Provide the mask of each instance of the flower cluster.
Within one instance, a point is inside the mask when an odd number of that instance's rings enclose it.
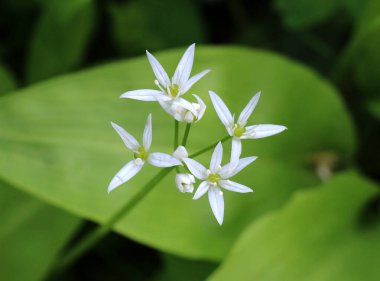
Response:
[[[251,187],[229,180],[236,174],[258,158],[255,156],[240,158],[242,150],[242,140],[268,137],[284,131],[287,127],[279,125],[266,124],[246,126],[248,121],[260,98],[260,93],[254,95],[240,114],[236,122],[234,116],[222,100],[215,92],[209,91],[210,98],[216,112],[227,131],[229,137],[222,140],[232,139],[230,159],[229,163],[222,166],[223,148],[221,141],[216,144],[210,162],[208,169],[189,155],[187,149],[183,146],[178,146],[172,155],[158,152],[150,152],[152,140],[152,118],[150,113],[143,133],[142,146],[131,134],[115,123],[111,124],[123,141],[128,149],[132,151],[134,159],[127,163],[112,179],[108,188],[108,193],[127,181],[137,174],[146,162],[154,166],[166,168],[171,167],[176,167],[175,185],[181,193],[193,193],[196,179],[201,181],[192,199],[198,199],[207,193],[212,211],[219,224],[223,224],[224,212],[224,201],[222,189],[240,193],[252,192]],[[206,105],[199,96],[193,95],[197,102],[191,102],[181,97],[198,81],[211,70],[205,70],[195,75],[190,77],[194,59],[195,43],[186,50],[180,61],[171,80],[157,59],[147,51],[147,56],[156,78],[155,83],[159,90],[145,89],[129,91],[120,96],[126,98],[144,101],[155,101],[178,122],[184,122],[190,125],[199,121],[206,111]],[[181,169],[186,170],[181,173]]]

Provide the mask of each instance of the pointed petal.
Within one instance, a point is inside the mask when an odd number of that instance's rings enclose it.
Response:
[[[254,191],[250,188],[246,186],[232,181],[226,180],[221,180],[220,182],[219,180],[219,185],[223,188],[227,190],[240,193],[245,193],[252,192]]]
[[[193,95],[197,100],[197,101],[200,106],[200,108],[198,112],[197,121],[195,122],[198,122],[203,116],[205,112],[207,107],[206,106],[206,105],[201,98],[197,95],[193,94]]]
[[[124,183],[130,179],[140,171],[143,166],[143,164],[141,165],[137,165],[133,159],[132,161],[128,162],[113,178],[110,183],[108,187],[108,192],[110,192],[117,187]]]
[[[215,187],[211,186],[208,192],[208,196],[210,205],[215,217],[220,225],[223,223],[224,213],[224,204],[223,193],[220,189],[219,187]]]
[[[209,190],[210,186],[208,182],[206,181],[202,181],[195,193],[193,197],[194,200],[199,199],[201,197]]]
[[[250,156],[252,157],[248,157],[240,159],[238,164],[235,168],[231,163],[224,165],[219,173],[222,178],[223,179],[227,179],[235,175],[242,170],[247,166],[257,159],[257,157],[255,156]]]
[[[181,160],[188,157],[188,153],[185,147],[181,145],[182,146],[178,146],[176,150],[173,152],[173,156],[178,159]]]
[[[246,127],[245,126],[248,120],[256,106],[259,100],[261,94],[259,91],[258,93],[254,95],[246,106],[243,110],[239,116],[237,123],[242,127]]]
[[[241,140],[238,138],[235,137],[232,139],[231,150],[230,169],[233,169],[238,165],[242,150],[242,147]]]
[[[147,119],[143,134],[143,145],[145,150],[148,152],[151,146],[152,140],[152,118],[150,113]]]
[[[175,71],[174,75],[172,79],[173,84],[177,84],[180,88],[182,88],[184,84],[188,79],[190,75],[192,68],[194,58],[194,54],[195,44],[191,44],[188,48],[182,57]]]
[[[140,146],[136,139],[131,135],[124,129],[120,126],[115,123],[111,122],[112,127],[113,127],[122,139],[126,146],[131,150],[135,152],[137,152],[137,151]]]
[[[183,160],[190,171],[195,177],[199,179],[204,180],[207,178],[206,171],[207,173],[207,169],[201,164],[195,160],[194,160],[190,158],[184,158]]]
[[[225,104],[217,94],[211,91],[209,91],[209,94],[212,102],[217,114],[219,117],[221,121],[225,126],[226,128],[230,128],[232,127],[234,122],[233,117],[231,113]],[[229,133],[231,132],[228,129]]]
[[[216,173],[219,171],[222,160],[223,154],[223,148],[221,142],[219,142],[215,148],[211,158],[210,165],[210,170],[212,173]]]
[[[158,97],[162,96],[163,94],[161,91],[149,89],[142,89],[140,90],[135,90],[126,92],[121,95],[120,98],[126,98],[143,101],[156,101]]]
[[[191,77],[184,85],[182,89],[181,89],[179,94],[183,94],[187,92],[191,87],[208,73],[211,71],[208,69],[207,69]]]
[[[280,125],[265,124],[261,124],[259,125],[255,125],[246,127],[246,133],[241,137],[244,138],[251,139],[255,139],[262,138],[274,135],[280,133],[285,130],[287,129],[287,127]]]
[[[182,165],[181,161],[174,157],[168,154],[157,152],[153,152],[155,153],[150,153],[150,154],[147,161],[152,165],[158,167],[171,167],[175,166]]]
[[[169,85],[170,85],[170,80],[165,70],[164,69],[155,57],[147,51],[146,52],[147,56],[150,64],[157,79],[161,85],[165,88]]]

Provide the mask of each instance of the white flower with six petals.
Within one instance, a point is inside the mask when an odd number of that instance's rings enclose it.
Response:
[[[122,139],[127,148],[134,152],[134,159],[127,163],[113,178],[110,183],[108,187],[108,192],[110,192],[114,189],[127,181],[137,174],[141,169],[146,162],[147,162],[154,166],[159,167],[170,167],[180,165],[182,165],[181,161],[174,157],[168,154],[156,152],[150,153],[149,151],[151,146],[152,140],[152,128],[151,113],[147,119],[143,134],[143,145],[140,145],[138,141],[130,134],[124,129],[120,126],[112,122],[111,121],[112,126],[116,131]]]
[[[215,217],[220,225],[222,224],[224,216],[224,204],[223,193],[221,188],[232,191],[242,193],[252,192],[252,189],[246,186],[229,180],[229,178],[235,175],[258,158],[255,156],[239,159],[237,164],[232,166],[230,162],[222,167],[221,166],[223,151],[222,144],[219,142],[212,155],[209,169],[207,169],[201,164],[195,160],[188,158],[184,158],[183,160],[190,171],[194,176],[202,181],[192,199],[197,199],[204,195],[207,191],[210,205]],[[232,149],[230,158],[235,157],[236,151]]]
[[[154,56],[147,51],[146,50],[147,56],[156,77],[155,84],[158,86],[159,90],[147,89],[135,90],[126,92],[121,95],[121,98],[126,98],[144,101],[159,101],[160,103],[168,113],[172,114],[172,110],[169,111],[166,109],[175,106],[176,108],[181,107],[191,112],[196,116],[198,115],[197,111],[191,103],[180,97],[186,93],[194,84],[211,70],[205,70],[197,74],[190,78],[190,74],[193,66],[194,56],[195,44],[191,44],[186,51],[178,64],[173,77],[170,80],[168,75],[162,66]]]
[[[219,118],[226,128],[229,135],[233,137],[232,142],[232,148],[235,152],[234,157],[231,157],[231,161],[232,165],[237,165],[241,152],[241,139],[255,139],[262,138],[274,135],[279,133],[287,129],[287,127],[281,125],[263,124],[258,125],[246,126],[248,120],[256,106],[260,97],[260,92],[253,96],[246,106],[240,114],[236,123],[235,122],[235,118],[222,100],[215,92],[209,91],[210,97],[216,112]]]

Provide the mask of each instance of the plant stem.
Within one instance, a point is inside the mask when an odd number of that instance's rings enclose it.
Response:
[[[202,154],[214,148],[215,148],[215,147],[219,142],[223,143],[232,137],[228,135],[228,136],[225,137],[219,141],[218,141],[207,147],[203,149],[202,149],[199,151],[190,155],[189,158],[193,158]]]
[[[189,123],[186,125],[186,129],[183,137],[182,144],[182,146],[186,146],[186,145],[188,138],[191,126],[191,123]]]
[[[179,134],[179,121],[175,120],[174,135],[174,149],[175,151],[178,146]]]
[[[113,226],[123,217],[145,197],[153,188],[173,170],[173,167],[162,170],[158,173],[148,182],[140,189],[138,193],[111,217],[103,224],[97,227],[94,231],[90,233],[86,236],[72,248],[69,252],[65,254],[59,262],[53,267],[54,272],[60,272],[69,266],[79,258],[102,239],[106,235],[111,231]]]

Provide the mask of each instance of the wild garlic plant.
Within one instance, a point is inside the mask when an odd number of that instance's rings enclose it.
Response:
[[[170,154],[158,152],[150,152],[152,141],[152,114],[148,115],[141,144],[130,134],[120,126],[112,122],[113,127],[119,135],[128,149],[133,152],[133,157],[112,179],[108,187],[108,193],[129,180],[139,172],[145,163],[158,167],[169,169],[176,169],[176,174],[174,182],[178,190],[183,193],[193,193],[196,179],[201,181],[192,199],[198,199],[207,193],[211,209],[218,223],[222,225],[224,217],[224,200],[222,190],[244,193],[253,192],[249,187],[229,179],[256,160],[256,156],[240,158],[242,150],[242,140],[268,137],[279,133],[287,129],[285,126],[268,124],[247,126],[248,121],[260,98],[260,93],[254,95],[240,114],[236,122],[234,116],[219,96],[210,90],[209,94],[214,108],[222,123],[226,128],[228,136],[198,152],[189,155],[186,146],[191,124],[199,122],[205,113],[206,105],[198,95],[194,95],[196,102],[191,102],[183,98],[193,85],[206,75],[211,70],[205,70],[195,75],[190,77],[194,59],[195,44],[192,44],[186,51],[179,62],[171,81],[166,72],[157,59],[147,51],[147,56],[156,78],[155,83],[159,90],[145,89],[128,91],[121,95],[121,98],[125,98],[143,101],[157,101],[163,109],[175,119],[175,151]],[[207,151],[214,148],[210,163],[207,168],[193,158]],[[221,143],[231,139],[230,162],[222,166],[223,147]],[[178,145],[178,132],[179,122],[187,123],[186,130],[183,138],[182,145]],[[153,179],[149,183],[148,189],[153,187],[160,180],[170,172],[157,175],[157,180]],[[181,165],[186,172],[180,172]]]

